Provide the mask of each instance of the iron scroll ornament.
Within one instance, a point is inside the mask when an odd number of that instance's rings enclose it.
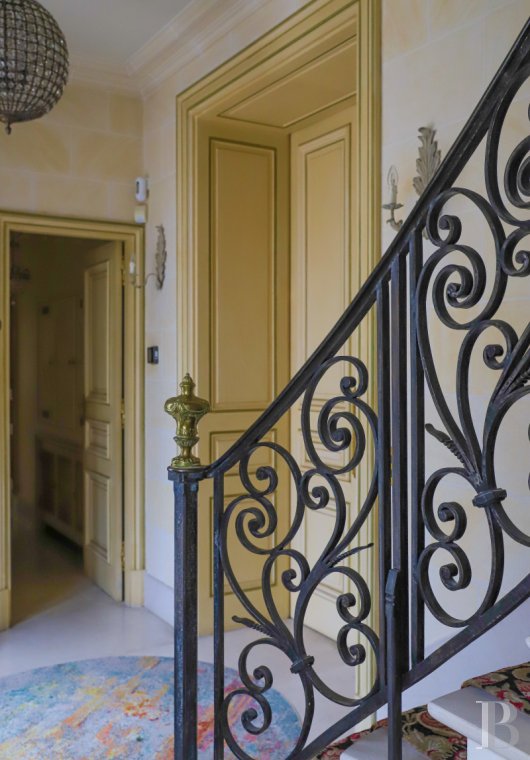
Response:
[[[519,336],[509,323],[498,317],[510,277],[527,277],[530,273],[530,252],[518,247],[530,233],[530,221],[511,212],[503,199],[499,184],[498,148],[504,122],[510,105],[530,71],[528,66],[522,69],[498,104],[487,135],[485,170],[486,197],[464,188],[452,188],[441,193],[432,204],[426,223],[428,237],[436,248],[423,266],[415,296],[418,343],[426,379],[434,403],[445,430],[427,424],[426,431],[449,449],[458,461],[458,466],[441,468],[432,473],[425,485],[421,505],[424,524],[432,540],[417,559],[416,576],[426,605],[436,619],[447,626],[458,628],[470,625],[494,605],[499,596],[505,571],[505,534],[520,544],[530,547],[530,535],[514,524],[505,505],[508,493],[496,483],[495,453],[499,430],[509,410],[530,392],[530,322]],[[443,502],[435,508],[436,491],[441,482],[449,476],[460,478],[474,490],[473,506],[481,510],[487,523],[491,550],[489,579],[483,598],[467,618],[457,617],[446,609],[433,589],[430,568],[433,557],[440,552],[448,554],[450,559],[439,568],[440,581],[448,591],[459,591],[471,586],[472,565],[461,543],[468,528],[467,512],[460,502]],[[430,288],[436,316],[447,329],[464,332],[456,369],[458,420],[451,411],[438,377],[429,336],[427,306]],[[480,212],[490,231],[495,259],[495,272],[489,293],[486,264],[480,252],[463,242],[463,223],[457,216],[441,213],[447,202],[456,197],[464,198]],[[530,209],[530,137],[525,137],[513,150],[504,168],[504,194],[509,203],[519,211]],[[498,373],[499,377],[485,409],[483,431],[479,438],[471,410],[470,379],[472,356],[479,340],[487,335],[496,336],[483,349],[483,363],[488,370]],[[479,310],[471,319],[459,321],[455,314],[468,309]],[[461,257],[462,263],[454,263],[455,255]]]
[[[375,465],[367,495],[351,526],[347,529],[347,511],[345,495],[338,476],[353,471],[363,460],[367,447],[366,432],[358,417],[363,414],[374,448],[377,444],[377,417],[364,398],[368,388],[368,372],[361,360],[348,356],[338,356],[324,363],[316,373],[304,396],[301,413],[302,436],[312,467],[303,473],[291,454],[284,448],[272,442],[259,442],[239,462],[239,476],[245,492],[227,505],[222,519],[220,549],[225,576],[248,616],[233,618],[237,622],[259,632],[264,636],[247,645],[239,656],[239,675],[243,686],[225,696],[222,714],[223,735],[230,750],[241,760],[253,760],[238,743],[229,726],[229,709],[242,694],[253,699],[255,706],[242,713],[241,720],[246,732],[257,735],[265,733],[274,719],[266,694],[273,684],[272,670],[263,665],[249,672],[248,657],[256,647],[271,646],[285,654],[292,674],[299,677],[305,697],[305,710],[299,737],[288,758],[295,758],[306,743],[314,716],[315,690],[334,703],[355,708],[378,689],[378,675],[368,694],[358,697],[339,692],[327,683],[316,669],[314,657],[308,652],[304,638],[304,623],[309,603],[317,588],[332,574],[340,574],[348,580],[353,591],[337,595],[336,606],[342,623],[336,639],[337,650],[344,664],[354,669],[366,660],[368,646],[379,663],[379,638],[367,621],[372,608],[372,595],[366,582],[356,570],[346,564],[347,559],[358,552],[371,550],[373,545],[352,547],[374,506],[377,492],[377,469]],[[262,589],[267,615],[260,611],[246,595],[232,566],[228,544],[228,531],[234,522],[237,539],[246,550],[265,559],[262,572]],[[253,456],[264,448],[286,463],[296,494],[296,501],[290,526],[283,537],[275,538],[278,522],[274,496],[279,483],[277,466],[262,466],[257,468],[254,482],[250,474],[250,463]],[[290,546],[299,530],[307,510],[318,510],[330,506],[334,508],[334,525],[323,552],[312,567],[304,555]],[[318,415],[316,434],[319,442],[328,452],[349,452],[346,462],[334,469],[317,454],[311,427],[311,407],[318,384],[333,366],[344,363],[350,365],[355,373],[342,378],[339,394],[324,403]],[[276,606],[273,591],[273,569],[280,557],[288,558],[291,566],[281,574],[282,585],[292,594],[297,594],[292,631],[286,626]],[[349,635],[353,630],[365,643],[348,643]],[[274,540],[274,546],[267,548],[259,545],[267,539]]]
[[[402,693],[434,671],[530,598],[530,572],[501,597],[507,537],[524,546],[530,546],[529,530],[513,512],[508,486],[496,465],[495,453],[507,413],[530,394],[530,323],[514,326],[501,310],[508,287],[530,275],[530,252],[526,243],[530,230],[530,135],[519,142],[501,167],[499,145],[508,109],[530,74],[530,20],[463,130],[385,254],[330,333],[268,409],[214,464],[201,468],[169,472],[174,484],[178,550],[175,554],[176,606],[180,627],[176,629],[176,757],[180,760],[196,757],[197,516],[199,481],[213,479],[214,541],[213,549],[215,680],[215,760],[223,759],[226,744],[239,760],[255,760],[230,731],[228,717],[237,699],[243,696],[253,704],[240,716],[245,730],[263,737],[275,719],[268,698],[274,674],[255,654],[270,646],[283,654],[304,695],[303,723],[295,745],[286,756],[291,760],[309,760],[384,705],[388,703],[388,758],[398,760],[402,745]],[[337,609],[343,624],[335,642],[349,676],[373,652],[377,675],[364,696],[339,693],[335,684],[327,684],[303,638],[307,607],[318,586],[334,572],[348,577],[352,592],[337,594]],[[235,619],[260,635],[239,654],[240,688],[224,693],[224,582],[229,585],[245,611]],[[470,514],[483,520],[491,553],[486,587],[471,611],[456,615],[450,603],[476,580],[466,542],[474,539]],[[262,560],[263,606],[256,607],[238,580],[228,544],[229,531],[244,549]],[[379,588],[370,588],[347,560],[354,552],[377,553],[373,546],[360,547],[360,530],[374,512],[377,497]],[[312,563],[293,542],[307,513],[324,509],[333,517],[320,557]],[[291,452],[267,439],[285,413],[298,414],[299,398],[304,455],[299,464]],[[449,390],[436,363],[431,331],[435,320],[460,346]],[[377,351],[369,363],[340,353],[363,321],[377,314]],[[361,467],[370,471],[372,459],[376,462],[350,526],[345,515],[344,473]],[[319,695],[353,708],[317,737],[308,738]],[[275,605],[271,579],[280,559],[288,566],[279,579],[293,598],[294,626],[285,625]],[[485,141],[485,190],[470,189],[457,179]],[[425,652],[425,611],[458,632],[430,653]],[[345,361],[353,370],[344,373],[336,394],[327,402],[315,391],[319,382]],[[480,410],[472,409],[472,381],[478,358],[481,373],[492,379],[491,390]],[[490,253],[467,234],[470,215],[461,212],[462,204],[481,217],[491,242]],[[451,476],[471,490],[470,498],[438,499],[439,487]],[[451,453],[447,464],[435,461],[433,473],[427,470],[426,434]],[[240,485],[240,496],[225,498],[224,485],[227,474]],[[285,475],[292,486],[293,501],[281,500],[281,480]],[[367,380],[377,381],[377,401],[372,409]],[[375,632],[369,610],[378,605],[381,625]],[[270,464],[256,466],[254,457],[266,453]],[[425,409],[430,396],[436,409],[437,421]],[[289,524],[279,536],[281,514],[289,516]]]

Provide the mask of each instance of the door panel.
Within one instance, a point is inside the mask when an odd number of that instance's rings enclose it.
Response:
[[[197,380],[198,394],[210,398],[212,410],[202,421],[199,454],[203,462],[212,462],[241,436],[287,383],[289,372],[288,327],[288,137],[268,129],[231,124],[226,120],[202,123],[200,132],[199,231],[198,307]],[[199,558],[199,626],[202,634],[211,632],[213,619],[212,564],[213,487],[211,480],[201,484],[199,514],[200,553]],[[261,576],[264,558],[245,549],[233,534],[229,536],[229,544],[234,570],[253,603],[262,609]],[[283,616],[288,614],[287,592],[278,581],[280,571],[287,566],[279,560],[274,588],[275,599]],[[226,502],[245,491],[235,468],[225,479]],[[227,626],[233,626],[232,616],[244,612],[228,587],[225,602]],[[282,420],[271,433],[271,437],[288,446],[288,420]],[[288,509],[280,510],[276,540],[286,532],[289,521]],[[276,497],[284,506],[288,502],[289,485],[287,474],[281,482]],[[260,450],[250,464],[251,473],[257,469],[260,458],[274,459]]]
[[[293,373],[305,362],[346,308],[357,290],[352,270],[354,257],[352,229],[354,209],[352,201],[352,162],[355,156],[354,143],[355,109],[351,107],[293,134],[291,141],[291,196],[292,204],[291,237],[292,270],[291,307],[292,331],[291,349]],[[337,596],[350,590],[344,574],[332,574],[316,589],[306,616],[307,625],[334,639],[342,623],[336,611]],[[307,556],[311,564],[316,562],[331,535],[335,519],[335,508],[332,500],[325,508],[308,512],[295,541],[295,547]],[[312,407],[313,439],[318,455],[335,470],[346,464],[349,452],[330,453],[320,442],[316,431],[318,415],[325,401],[337,394],[344,367],[338,365],[324,376],[315,394]],[[301,399],[294,408],[291,418],[291,432],[296,459],[305,471],[312,468],[301,439]],[[355,472],[337,476],[343,488],[351,523],[356,505]]]
[[[274,257],[275,253],[275,149],[215,139],[210,142],[211,172],[211,221],[212,227],[210,268],[211,294],[211,333],[210,398],[213,411],[262,410],[273,400],[275,360],[272,342],[274,327],[275,277]]]
[[[84,459],[85,525],[84,554],[85,570],[88,576],[114,599],[121,601],[123,597],[123,577],[121,563],[121,553],[123,529],[122,438],[121,414],[123,373],[122,360],[122,261],[121,244],[105,243],[85,253],[84,294],[85,316],[85,436]]]

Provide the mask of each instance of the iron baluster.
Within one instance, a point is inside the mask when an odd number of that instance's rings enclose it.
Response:
[[[390,370],[391,360],[390,343],[389,288],[388,280],[384,279],[378,288],[377,297],[377,354],[378,410],[378,534],[379,586],[379,610],[381,625],[385,619],[385,584],[392,563],[391,528],[391,479],[388,475],[391,471],[391,401]],[[387,638],[384,634],[381,638],[380,664],[379,668],[381,688],[385,688],[387,681]]]
[[[223,760],[224,754],[224,733],[221,718],[224,699],[224,597],[224,575],[221,554],[221,535],[224,506],[224,474],[214,476],[214,534],[213,549],[214,553],[213,562],[214,604],[214,737],[214,760]]]
[[[392,382],[391,395],[392,455],[392,567],[399,571],[398,588],[395,590],[399,628],[397,645],[400,653],[400,667],[402,671],[408,670],[409,658],[409,577],[408,566],[409,558],[408,503],[408,398],[407,375],[408,371],[407,298],[407,284],[406,280],[407,264],[406,257],[402,256],[397,258],[392,267],[391,284],[391,360]]]
[[[175,756],[180,760],[196,758],[197,598],[197,488],[202,477],[214,478],[214,538],[215,760],[222,760],[224,742],[239,760],[253,760],[227,720],[230,705],[242,695],[254,705],[240,717],[244,728],[257,736],[265,734],[275,719],[269,699],[274,674],[264,664],[250,670],[249,656],[267,645],[280,652],[304,693],[304,709],[299,735],[286,760],[308,760],[387,702],[389,707],[389,760],[401,759],[401,695],[530,597],[530,573],[501,599],[506,536],[523,547],[530,547],[530,529],[517,524],[506,490],[495,475],[495,451],[500,427],[511,407],[530,393],[530,325],[518,332],[498,314],[511,278],[530,276],[530,219],[529,136],[517,145],[504,166],[499,166],[499,143],[508,108],[530,75],[530,21],[461,133],[381,261],[332,331],[275,401],[227,452],[209,467],[201,468],[190,450],[196,441],[196,423],[208,405],[195,397],[188,379],[182,395],[170,401],[168,409],[177,419],[177,441],[184,449],[169,471],[175,490],[176,689]],[[337,576],[349,583],[348,593],[337,593],[336,606],[342,623],[335,644],[349,675],[372,655],[378,665],[374,682],[363,695],[349,693],[342,683],[329,683],[306,645],[304,634],[307,610],[318,587]],[[463,537],[469,531],[468,510],[485,522],[492,551],[487,588],[475,608],[463,618],[447,609],[447,600],[472,584],[473,572]],[[245,612],[235,620],[260,636],[242,649],[238,663],[241,686],[224,695],[224,590],[227,583]],[[441,383],[429,331],[433,319],[461,343],[455,370],[455,403]],[[262,563],[262,605],[255,605],[239,580],[228,545],[228,533]],[[319,556],[310,560],[294,542],[309,511],[327,510],[331,527]],[[471,361],[482,341],[483,370],[496,380],[479,425],[471,409]],[[302,463],[297,462],[290,451],[267,437],[285,413],[298,413],[297,400],[301,398]],[[483,220],[490,235],[491,266],[486,266],[487,248],[470,246],[465,233],[466,216],[454,213],[455,200],[470,205]],[[486,141],[484,194],[454,184],[484,137]],[[310,741],[317,694],[350,709],[349,713]],[[355,345],[356,329],[377,314],[377,359],[340,353],[344,346]],[[363,493],[348,514],[343,478],[373,459],[375,463]],[[425,658],[425,609],[435,620],[460,631]],[[289,565],[278,577],[293,599],[293,627],[286,624],[277,608],[272,580],[279,560]],[[426,432],[451,453],[453,464],[426,473]],[[379,571],[378,588],[371,588],[350,560],[359,551],[376,555]],[[473,491],[467,503],[438,500],[437,487],[450,475]],[[359,536],[378,506],[378,547],[360,545]],[[224,503],[223,478],[238,468],[241,493]],[[292,504],[278,498],[281,463],[294,493]],[[324,398],[317,388],[345,366],[333,396]],[[289,509],[290,523],[283,536],[278,534],[279,509]],[[373,605],[379,608],[379,632],[370,622]],[[425,412],[431,400],[437,412],[436,427]],[[377,402],[371,406],[370,384],[377,382]],[[446,557],[433,572],[435,555]],[[251,458],[262,456],[260,466],[251,467]],[[434,583],[442,584],[444,593],[436,594]]]
[[[387,689],[389,718],[388,741],[389,759],[401,760],[401,690],[400,686],[402,673],[408,671],[409,655],[409,605],[408,582],[408,517],[407,380],[407,309],[406,260],[403,256],[396,259],[391,270],[391,360],[392,381],[391,386],[391,432],[392,446],[391,469],[392,475],[391,496],[392,550],[392,568],[388,576],[385,594],[385,612],[387,645]]]
[[[402,627],[398,619],[398,607],[401,583],[400,578],[401,571],[393,567],[388,574],[385,591],[385,618],[387,645],[387,661],[386,665],[387,675],[388,725],[388,760],[402,760],[402,726],[401,722],[402,706],[401,691],[402,672],[400,643],[402,638]]]
[[[411,567],[416,568],[418,559],[425,547],[425,530],[421,509],[421,498],[425,483],[425,392],[423,368],[417,340],[417,319],[415,295],[419,276],[423,265],[423,239],[422,230],[419,226],[411,236],[409,273],[410,335],[410,377],[411,389],[410,394],[411,442],[410,498],[411,512]],[[416,574],[412,571],[411,582],[411,662],[413,667],[424,658],[424,643],[425,609]]]

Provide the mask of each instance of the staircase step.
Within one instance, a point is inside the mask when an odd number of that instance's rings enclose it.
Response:
[[[501,726],[496,729],[495,744],[491,742],[487,755],[485,750],[473,749],[473,745],[480,748],[482,740],[482,706],[479,702],[500,702],[494,696],[481,689],[474,687],[466,687],[432,701],[427,707],[432,717],[467,737],[471,741],[469,749],[469,758],[503,758],[507,760],[528,760],[530,756],[530,716],[518,711],[516,716],[511,724],[518,733],[518,738],[514,746],[508,742],[508,729]],[[494,714],[498,720],[501,716],[501,708],[497,707]]]
[[[381,760],[388,756],[388,733],[386,728],[380,728],[372,733],[360,739],[353,745],[341,754],[341,760]],[[405,740],[402,744],[403,760],[424,760],[424,756],[408,743]]]

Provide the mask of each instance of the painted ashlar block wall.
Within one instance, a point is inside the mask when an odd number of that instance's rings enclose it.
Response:
[[[69,84],[62,99],[50,113],[38,121],[14,126],[10,136],[0,129],[0,208],[12,211],[20,211],[128,222],[134,221],[134,179],[142,170],[142,103],[139,97],[98,89],[73,82]]]
[[[382,163],[384,178],[390,164],[396,164],[400,173],[400,201],[405,204],[403,215],[410,213],[417,197],[412,187],[417,151],[417,128],[427,122],[436,125],[441,150],[445,153],[454,140],[530,14],[530,0],[383,0],[383,146]],[[169,283],[162,293],[146,292],[146,340],[161,345],[161,365],[147,368],[146,383],[147,429],[146,496],[147,526],[147,558],[146,605],[165,618],[172,619],[172,501],[161,463],[166,463],[171,446],[172,424],[162,412],[161,401],[173,392],[177,380],[176,369],[177,323],[166,316],[175,313],[175,262],[169,265]],[[169,251],[175,250],[175,131],[175,98],[177,94],[304,4],[271,2],[262,2],[253,16],[206,50],[197,50],[198,56],[147,97],[144,103],[144,161],[151,184],[148,248],[154,244],[154,224],[162,220],[167,226]],[[528,280],[523,280],[516,296],[518,301],[528,299]],[[384,250],[393,237],[382,216]],[[430,638],[435,640],[443,634],[434,626]],[[442,347],[447,344],[446,336],[439,335],[438,341]],[[453,376],[445,379],[454,386]],[[187,368],[177,368],[180,375]],[[433,457],[441,456],[435,448]],[[477,396],[479,406],[484,400]]]
[[[162,292],[155,292],[154,287],[146,288],[146,345],[155,344],[160,345],[160,365],[146,367],[146,546],[145,605],[170,623],[173,619],[173,511],[172,492],[167,481],[166,467],[173,455],[174,424],[163,411],[163,401],[174,394],[179,381],[188,368],[177,366],[177,331],[186,328],[177,324],[175,263],[176,237],[176,96],[305,5],[305,0],[250,0],[245,6],[245,17],[236,25],[227,25],[226,31],[215,39],[215,43],[202,47],[197,45],[193,57],[185,61],[178,71],[144,99],[144,167],[150,182],[149,220],[146,236],[147,265],[156,240],[155,224],[165,224],[170,259],[167,270],[167,279]],[[187,34],[188,38],[201,31],[200,16]]]
[[[302,6],[306,0],[252,0],[246,18],[184,63],[179,70],[144,99],[143,107],[139,98],[72,83],[60,104],[45,119],[16,128],[10,138],[0,133],[0,206],[4,209],[132,221],[134,205],[132,182],[137,174],[148,173],[151,185],[146,251],[148,269],[156,238],[155,224],[165,224],[169,255],[167,282],[162,292],[155,291],[152,281],[146,290],[146,344],[160,344],[161,364],[146,369],[146,606],[170,621],[172,614],[172,495],[164,471],[172,452],[173,425],[162,409],[164,399],[175,392],[178,376],[186,369],[176,367],[177,321],[175,266],[176,232],[176,199],[175,96]],[[401,174],[400,198],[405,204],[404,213],[409,213],[415,201],[412,180],[417,149],[416,128],[425,123],[434,122],[443,153],[448,149],[530,12],[528,0],[383,0],[383,175],[394,162]],[[392,235],[382,220],[385,248]]]
[[[383,0],[383,147],[382,154],[383,194],[386,187],[386,174],[390,165],[395,163],[400,175],[399,201],[404,203],[400,219],[410,213],[417,199],[412,183],[418,147],[417,129],[426,123],[435,126],[442,156],[448,151],[530,14],[530,0]],[[461,681],[475,673],[485,672],[510,660],[516,662],[529,659],[524,639],[528,632],[528,604],[428,679],[407,692],[404,707],[412,707],[457,687]],[[515,513],[518,524],[527,526],[529,445],[527,423],[520,425],[520,419],[529,420],[530,408],[528,404],[508,417],[498,444],[497,473],[510,492],[510,500],[506,502]],[[459,500],[465,505],[469,520],[466,539],[463,543],[472,565],[475,580],[485,589],[490,563],[489,541],[483,515],[471,505],[469,492],[453,481],[436,501]],[[460,342],[454,332],[440,327],[437,319],[430,318],[432,343],[444,390],[453,396],[448,400],[454,410],[455,370]],[[502,315],[519,330],[526,325],[530,311],[530,283],[528,278],[511,281]],[[530,88],[526,87],[510,111],[505,130],[506,141],[501,145],[501,165],[507,154],[528,131],[527,110]],[[492,262],[492,246],[482,221],[464,203],[453,204],[453,211],[461,213],[464,225],[463,242],[473,245]],[[477,347],[478,360],[473,364],[471,403],[477,427],[480,432],[492,384],[482,362],[482,349]],[[528,570],[528,550],[508,541],[506,591]],[[434,440],[427,440],[427,455],[431,470],[455,465],[455,459]],[[470,168],[461,177],[462,184],[483,192],[482,151],[478,151]],[[448,591],[445,597],[454,613],[466,616],[476,609],[477,595],[462,592],[462,600],[456,604]],[[428,629],[427,642],[432,649],[453,633],[430,620]],[[383,248],[387,247],[394,234],[383,221]],[[426,419],[439,427],[433,406],[426,411]],[[449,561],[446,553],[442,562]]]
[[[436,127],[439,144],[443,156],[451,146],[530,15],[530,2],[526,0],[398,0],[383,0],[383,188],[386,188],[386,173],[391,163],[396,165],[400,175],[399,201],[406,205],[400,212],[404,218],[412,209],[417,197],[412,185],[418,146],[417,131],[420,126],[430,124]],[[393,236],[389,227],[383,224],[383,249],[387,247]]]

